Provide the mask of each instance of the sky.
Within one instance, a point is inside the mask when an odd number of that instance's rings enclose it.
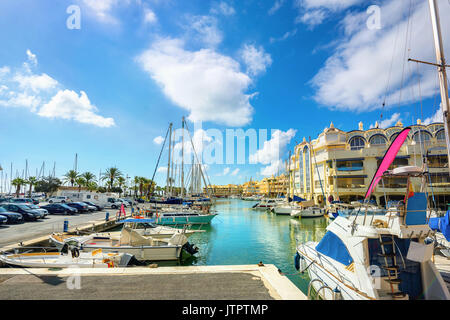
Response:
[[[45,161],[46,176],[54,168],[57,177],[74,168],[76,154],[78,172],[90,171],[99,176],[106,168],[117,166],[127,177],[142,176],[151,178],[156,170],[155,181],[164,186],[167,172],[167,141],[157,170],[156,165],[169,124],[178,129],[184,116],[198,154],[202,154],[211,184],[239,183],[282,173],[289,150],[304,139],[315,139],[330,123],[344,131],[356,130],[361,120],[366,130],[378,122],[381,127],[393,126],[399,120],[408,125],[420,118],[424,124],[441,121],[439,88],[436,68],[406,61],[410,58],[436,62],[429,11],[426,1],[306,0],[232,0],[216,1],[194,0],[69,0],[2,0],[0,4],[0,110],[0,162],[5,180],[13,164],[13,176],[22,175],[28,162],[29,175],[37,175]],[[443,18],[450,15],[450,1],[439,0],[443,37],[445,52],[450,52],[450,20]],[[256,134],[257,140],[229,146],[234,140],[225,136],[227,132]],[[185,136],[186,164],[193,157],[189,140]],[[181,138],[179,134],[174,150],[181,151]]]

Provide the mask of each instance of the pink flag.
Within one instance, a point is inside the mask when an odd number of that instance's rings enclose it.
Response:
[[[399,150],[403,144],[412,128],[407,127],[400,132],[390,146],[386,152],[380,165],[377,170],[367,191],[365,197],[365,199],[369,198],[370,194],[372,193],[385,171],[387,171],[389,167],[396,157]]]
[[[126,215],[124,207],[124,204],[122,203],[119,214],[119,216],[121,216],[123,212],[124,217]]]

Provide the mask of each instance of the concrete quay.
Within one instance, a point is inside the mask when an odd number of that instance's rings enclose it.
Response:
[[[0,268],[0,300],[111,300],[210,300],[307,300],[306,296],[286,277],[280,274],[276,266],[268,264],[263,266],[253,265],[213,266],[161,267],[156,268],[142,267],[99,269],[101,268],[70,268],[57,270],[38,268]]]

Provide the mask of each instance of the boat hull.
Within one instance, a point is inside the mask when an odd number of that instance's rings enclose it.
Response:
[[[159,225],[175,225],[196,224],[207,224],[211,223],[211,220],[217,215],[213,214],[212,214],[210,215],[188,216],[162,216],[158,217],[155,219],[155,223]]]

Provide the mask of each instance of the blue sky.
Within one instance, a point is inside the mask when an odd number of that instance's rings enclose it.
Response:
[[[256,164],[208,164],[208,173],[213,184],[241,183],[250,178],[257,179],[280,171],[288,150],[305,137],[314,139],[332,121],[336,127],[348,131],[355,129],[361,120],[366,128],[381,120],[381,126],[391,126],[399,120],[408,125],[420,117],[427,123],[439,120],[439,98],[436,72],[433,68],[405,62],[408,57],[435,62],[428,8],[425,2],[413,1],[311,0],[240,1],[110,0],[99,1],[87,0],[56,1],[48,0],[5,0],[0,3],[0,122],[0,163],[8,175],[13,162],[13,175],[23,170],[27,158],[31,174],[45,162],[48,171],[56,161],[56,173],[59,177],[72,167],[77,152],[79,171],[91,171],[97,175],[108,167],[116,166],[131,177],[137,175],[151,177],[161,146],[154,141],[158,136],[164,136],[170,121],[179,128],[182,116],[186,116],[191,130],[200,121],[204,130],[233,128],[278,130],[271,141],[280,146],[279,150],[260,144]],[[72,15],[66,11],[71,4],[80,8],[80,29],[69,29],[66,22]],[[367,10],[372,5],[378,5],[381,24],[371,28],[367,21],[375,16]],[[446,52],[450,52],[449,20],[441,19]],[[442,16],[450,15],[450,3],[439,1]],[[163,183],[165,175],[163,171],[157,173],[157,181]],[[161,166],[166,166],[167,158],[164,154]],[[206,144],[212,141],[206,136]]]

